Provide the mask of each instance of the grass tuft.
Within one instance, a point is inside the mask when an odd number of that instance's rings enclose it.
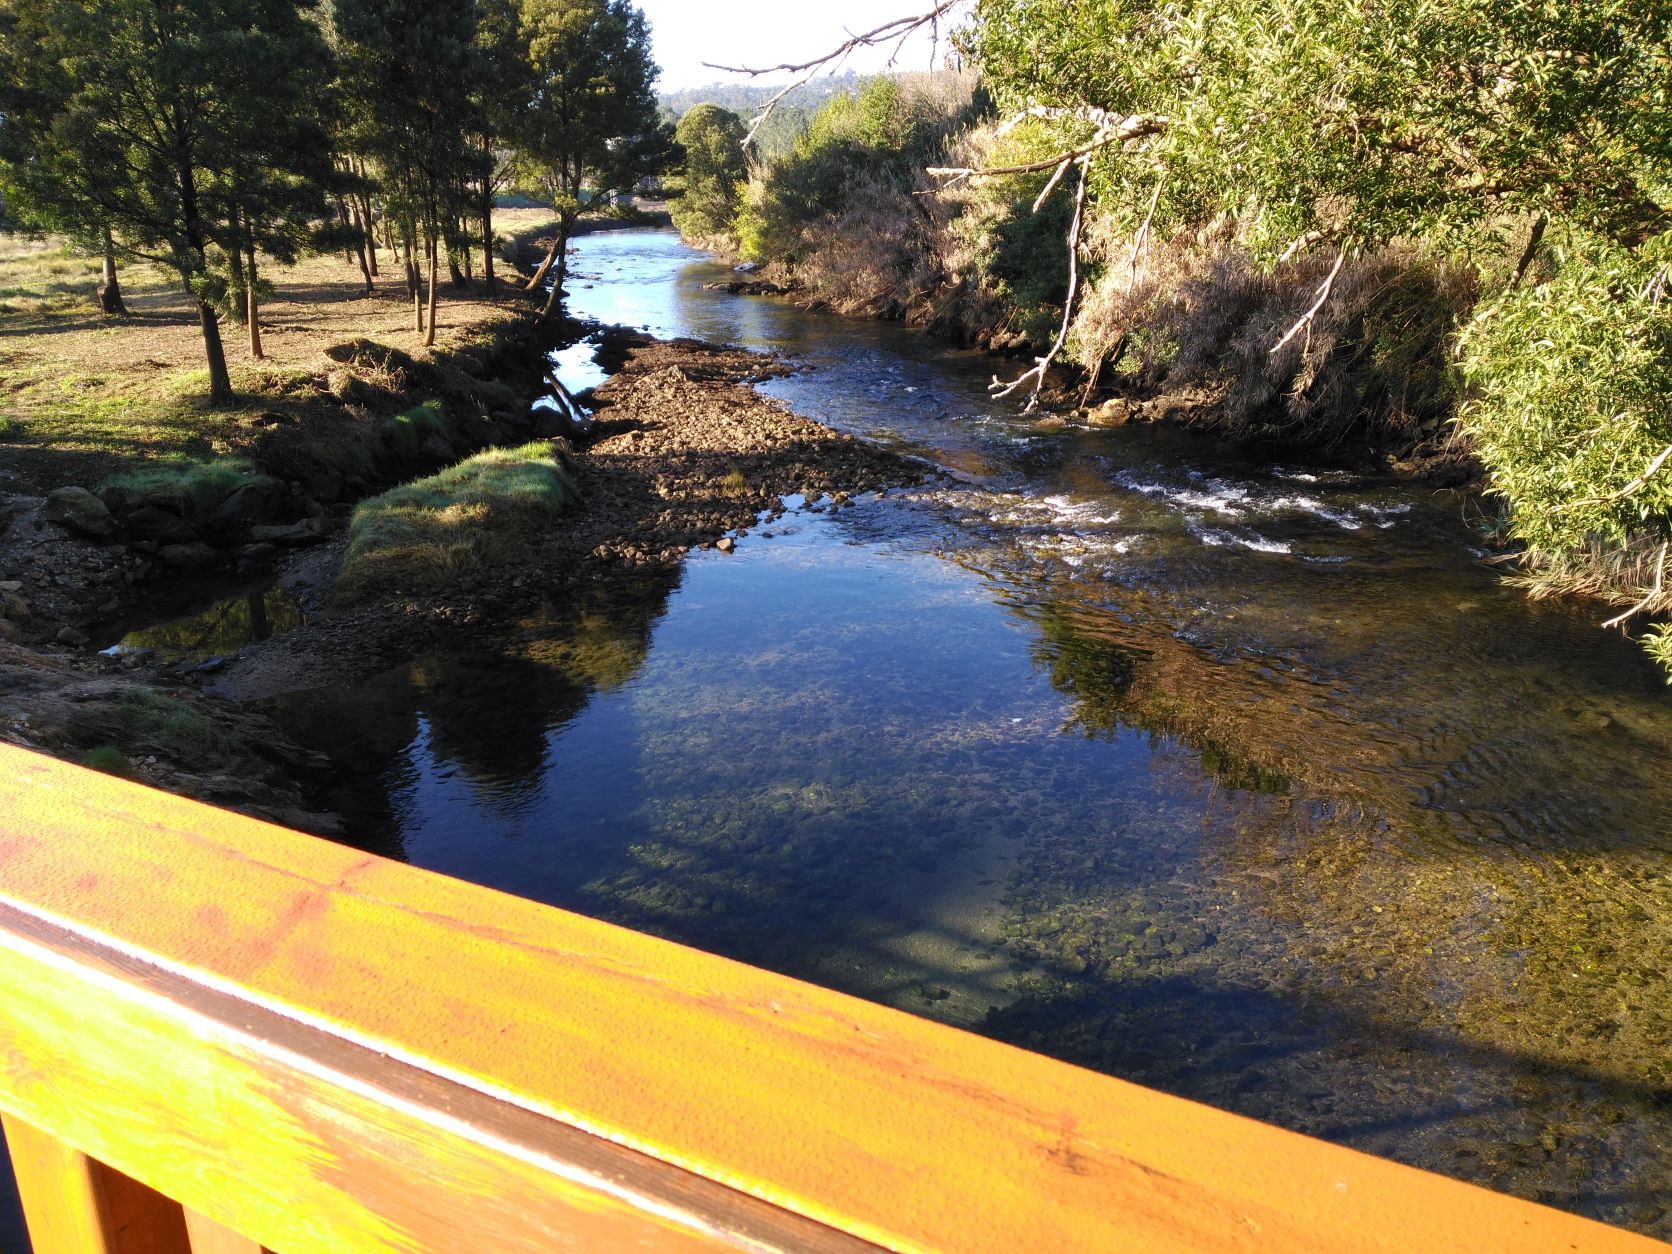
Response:
[[[127,755],[117,748],[109,745],[101,745],[89,750],[81,756],[80,765],[89,769],[124,778],[133,778],[135,774],[134,767]]]
[[[203,519],[222,501],[242,487],[264,481],[268,478],[242,458],[229,457],[208,461],[199,461],[183,458],[160,462],[114,476],[105,485],[140,496],[155,496],[175,501],[195,518]]]
[[[206,715],[184,703],[145,689],[135,689],[125,693],[108,711],[109,728],[114,736],[128,744],[153,746],[171,757],[182,760],[196,760],[216,751],[218,739],[213,723]]]
[[[359,505],[354,513],[335,594],[345,602],[393,592],[418,593],[444,588],[462,574],[509,560],[524,549],[529,540],[576,499],[577,491],[565,465],[565,450],[559,442],[541,441],[513,449],[494,449],[463,461],[439,473],[392,490]]]

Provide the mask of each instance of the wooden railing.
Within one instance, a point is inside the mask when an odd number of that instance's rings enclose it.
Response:
[[[37,1252],[480,1251],[635,1248],[1051,1250],[1602,1251],[1665,1248],[1640,1237],[1211,1110],[825,990],[0,746],[0,1103]]]

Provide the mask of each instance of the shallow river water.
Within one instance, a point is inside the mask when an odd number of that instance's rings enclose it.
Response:
[[[1312,468],[1252,464],[1202,439],[1151,428],[1045,432],[985,391],[994,364],[889,325],[850,321],[702,288],[726,271],[662,232],[585,236],[574,248],[572,312],[595,319],[779,352],[804,369],[761,388],[800,412],[934,460],[952,476],[834,510],[797,509],[724,552],[694,553],[677,575],[625,578],[528,620],[513,651],[424,657],[353,688],[289,698],[282,720],[353,768],[356,784],[337,799],[370,849],[810,979],[1189,1097],[1645,1231],[1672,1237],[1672,696],[1631,643],[1594,627],[1595,610],[1528,603],[1485,565],[1457,496]],[[571,388],[597,381],[583,348],[557,365]]]

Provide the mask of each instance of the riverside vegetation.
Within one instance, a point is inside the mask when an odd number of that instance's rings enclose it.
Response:
[[[1672,585],[1666,573],[1672,525],[1672,305],[1666,300],[1672,233],[1672,5],[1614,3],[1579,10],[1474,0],[1358,6],[1187,3],[1164,10],[1120,0],[943,2],[921,20],[956,21],[962,74],[880,78],[824,104],[798,141],[680,219],[688,237],[725,240],[737,256],[769,265],[767,283],[844,312],[909,320],[962,342],[1040,361],[1010,385],[1098,423],[1169,415],[1240,440],[1460,481],[1483,472],[1489,534],[1513,550],[1519,580],[1535,595],[1586,594],[1625,610],[1607,625],[1629,625],[1672,671]],[[700,169],[711,146],[691,144],[693,186],[730,176]],[[719,134],[740,124],[711,109],[699,129]]]

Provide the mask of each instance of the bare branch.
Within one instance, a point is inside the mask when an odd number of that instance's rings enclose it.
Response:
[[[1074,211],[1068,234],[1069,262],[1069,285],[1061,323],[1056,339],[1044,357],[1035,358],[1035,366],[1008,384],[994,377],[988,389],[996,398],[1007,397],[1032,380],[1032,390],[1024,412],[1032,412],[1037,405],[1047,372],[1064,347],[1069,332],[1080,283],[1078,261],[1079,247],[1087,198],[1090,156],[1079,157],[1080,176],[1076,192]]]
[[[1344,245],[1340,250],[1330,272],[1316,290],[1316,301],[1269,351],[1270,356],[1276,354],[1303,331],[1309,332],[1316,316],[1327,302],[1346,259],[1349,249]]]
[[[1609,504],[1629,497],[1645,486],[1648,482],[1672,457],[1672,445],[1669,445],[1652,459],[1643,472],[1618,491],[1604,496],[1587,498],[1560,504],[1552,507],[1551,512],[1565,512],[1591,506]]]
[[[1129,274],[1127,288],[1129,294],[1136,288],[1139,262],[1141,253],[1147,258],[1148,244],[1153,219],[1166,178],[1164,172],[1158,179],[1145,218],[1134,238],[1129,265]]]
[[[704,67],[727,73],[741,74],[752,78],[767,74],[786,73],[795,76],[790,83],[771,97],[753,119],[741,146],[747,149],[753,142],[760,129],[784,98],[826,69],[834,73],[855,51],[894,42],[896,46],[888,64],[893,64],[907,38],[918,30],[929,27],[938,35],[940,20],[966,0],[943,0],[930,10],[915,16],[897,18],[866,32],[849,35],[848,39],[822,55],[801,63],[785,63],[761,67],[733,66],[704,62]]]
[[[1664,542],[1661,547],[1657,561],[1655,579],[1652,587],[1642,600],[1623,613],[1601,624],[1605,628],[1619,627],[1633,617],[1647,609],[1657,600],[1663,588],[1666,564],[1670,542]]]
[[[1133,141],[1164,132],[1168,119],[1150,115],[1108,116],[1108,120],[1090,141],[1079,147],[1036,161],[1011,166],[993,167],[930,167],[925,172],[932,176],[947,178],[955,182],[974,178],[997,177],[1053,170],[1067,163],[1081,161],[1104,147]],[[1062,111],[1037,112],[1031,109],[1011,121],[1017,121],[1028,117],[1045,116]]]

